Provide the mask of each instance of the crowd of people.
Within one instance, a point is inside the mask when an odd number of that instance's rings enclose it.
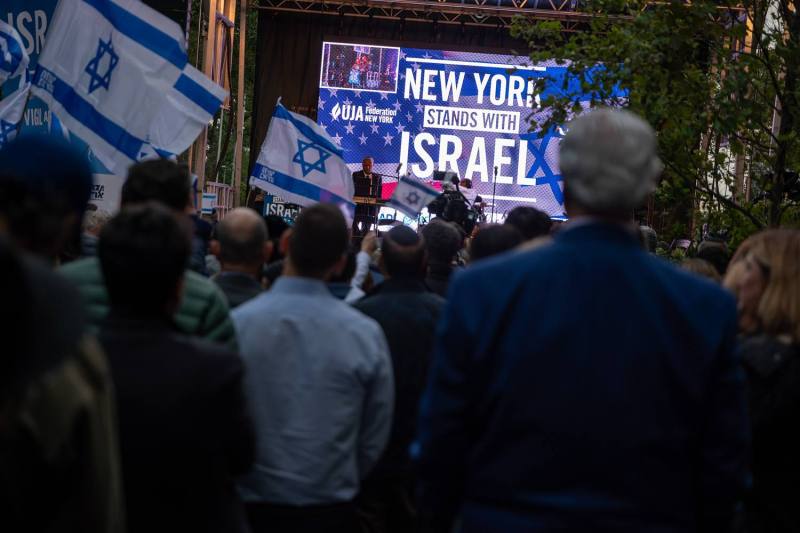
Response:
[[[292,226],[247,208],[231,209],[199,242],[188,169],[168,160],[144,161],[129,168],[117,215],[86,210],[92,179],[86,158],[62,140],[24,135],[0,149],[0,261],[2,265],[4,348],[0,359],[0,522],[4,531],[101,532],[405,533],[428,532],[800,532],[798,431],[793,417],[800,412],[800,229],[772,229],[750,236],[729,257],[726,247],[709,245],[678,267],[651,254],[650,234],[633,223],[631,213],[653,192],[662,169],[652,128],[636,116],[623,110],[596,110],[575,120],[561,143],[560,160],[569,222],[557,225],[536,209],[520,206],[501,224],[483,224],[472,234],[438,218],[416,231],[402,225],[356,242],[340,207],[321,203],[303,209]]]

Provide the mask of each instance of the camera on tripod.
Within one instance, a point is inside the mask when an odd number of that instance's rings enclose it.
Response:
[[[429,204],[428,209],[430,213],[447,221],[456,223],[469,235],[480,220],[481,213],[474,207],[470,203],[460,190],[460,182],[457,174],[452,171],[434,171],[433,176],[434,181],[441,181],[443,193]],[[465,184],[471,188],[471,183]]]

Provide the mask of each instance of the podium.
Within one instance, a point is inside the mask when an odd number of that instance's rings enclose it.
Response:
[[[380,207],[384,203],[381,199],[382,184],[382,180],[379,175],[374,174],[370,177],[353,177],[354,187],[354,203],[356,204],[353,225],[353,236],[364,236],[370,229],[371,225],[377,224],[378,214]],[[361,229],[357,228],[361,222]]]

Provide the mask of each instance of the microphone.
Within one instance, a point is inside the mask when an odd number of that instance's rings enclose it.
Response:
[[[402,163],[398,163],[396,171],[396,173],[399,177],[402,166]]]
[[[498,174],[498,168],[496,165],[494,168],[494,174],[495,182]]]

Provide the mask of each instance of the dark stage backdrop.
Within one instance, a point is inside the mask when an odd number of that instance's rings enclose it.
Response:
[[[256,160],[278,97],[282,97],[282,103],[291,110],[308,116],[316,120],[322,45],[323,40],[338,40],[412,46],[451,50],[482,51],[505,53],[527,53],[525,44],[510,38],[507,29],[413,22],[407,22],[312,14],[280,13],[262,10],[259,15],[253,118],[248,174]]]
[[[145,4],[159,11],[176,22],[184,29],[185,25],[186,10],[187,4],[186,0],[143,0]]]

